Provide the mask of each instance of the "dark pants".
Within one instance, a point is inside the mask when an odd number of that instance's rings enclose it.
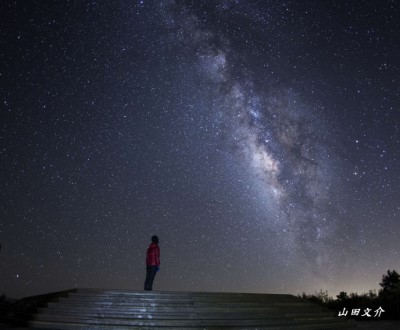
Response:
[[[146,278],[144,286],[144,290],[148,291],[152,291],[152,287],[153,283],[157,270],[157,266],[146,266]]]

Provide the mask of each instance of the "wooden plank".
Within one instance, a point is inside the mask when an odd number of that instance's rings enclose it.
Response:
[[[63,330],[80,329],[80,328],[88,330],[120,330],[127,328],[124,326],[100,325],[96,325],[92,327],[88,327],[88,325],[80,324],[69,323],[47,322],[42,322],[37,321],[29,323],[31,327],[41,329],[58,329]],[[346,329],[353,328],[357,326],[349,322],[348,323],[334,324],[320,324],[316,323],[312,325],[297,325],[297,324],[281,326],[271,325],[265,325],[261,328],[257,326],[251,327],[247,325],[246,329],[251,330],[251,329],[258,330],[262,329],[287,330],[293,329],[312,330],[319,330],[323,329],[325,330]],[[143,326],[135,327],[137,326],[130,326],[128,330],[163,330],[167,329],[166,327],[150,326],[149,327]],[[188,327],[174,327],[174,329],[206,330],[215,330],[217,327],[199,326],[201,327],[193,326]],[[243,329],[243,327],[239,326],[229,326],[229,329]],[[225,329],[221,325],[218,329]]]
[[[207,298],[217,299],[219,298],[240,299],[249,299],[253,300],[258,299],[264,299],[269,298],[274,300],[279,299],[301,300],[301,299],[292,295],[281,295],[259,294],[255,295],[251,294],[230,294],[226,293],[214,294],[188,293],[169,293],[153,291],[143,291],[139,292],[133,292],[129,294],[105,294],[107,295],[115,297],[121,296],[122,297],[130,296],[139,297],[141,296],[146,298],[151,297],[174,297],[172,298],[179,297],[200,298],[208,299]],[[80,292],[74,292],[69,295],[78,295]],[[94,294],[91,296],[101,296],[98,294]]]
[[[86,301],[99,300],[130,301],[143,301],[147,302],[156,301],[178,301],[185,302],[192,301],[209,303],[210,302],[235,302],[240,303],[245,302],[270,303],[305,303],[305,301],[300,299],[292,299],[284,298],[286,299],[260,298],[255,299],[247,298],[243,298],[237,299],[226,297],[221,298],[207,297],[187,297],[177,296],[159,297],[155,296],[147,297],[137,296],[139,297],[130,296],[126,297],[104,296],[87,296],[83,297],[73,295],[67,298],[69,299]]]
[[[287,318],[252,319],[236,320],[222,320],[218,319],[202,320],[197,320],[177,319],[171,320],[137,319],[126,319],[120,318],[116,319],[104,318],[97,318],[70,316],[44,315],[40,315],[35,319],[39,321],[62,322],[67,323],[98,325],[109,325],[132,326],[153,326],[176,327],[205,326],[254,326],[275,325],[308,324],[316,321],[321,324],[337,323],[337,318],[326,318],[322,320],[312,319],[302,320],[298,320]]]
[[[234,309],[230,306],[223,305],[219,306],[206,305],[202,306],[185,305],[177,307],[177,306],[166,305],[150,306],[142,306],[130,305],[124,306],[101,304],[91,304],[87,305],[71,304],[64,304],[50,303],[47,308],[52,309],[59,309],[80,311],[93,310],[101,310],[118,311],[123,310],[131,312],[139,311],[160,312],[167,312],[179,310],[182,311],[194,311],[205,313],[209,311],[214,312],[225,312],[229,311],[242,312],[248,312],[252,311],[256,312],[273,313],[279,313],[283,312],[288,313],[326,312],[326,310],[317,306],[313,308],[309,306],[264,306],[260,305],[254,306],[236,306]]]
[[[214,313],[180,312],[170,312],[166,313],[158,312],[157,313],[151,312],[152,313],[146,312],[142,313],[138,312],[118,312],[120,313],[103,311],[86,311],[83,313],[78,313],[77,311],[65,310],[48,310],[42,314],[51,315],[80,316],[94,318],[98,317],[103,318],[134,318],[157,319],[258,319],[262,318],[267,319],[271,318],[286,317],[296,319],[305,319],[316,318],[320,319],[333,317],[331,314],[322,313],[318,314],[314,313],[302,314],[291,314],[281,313],[267,314],[258,312],[240,313],[230,312],[220,313],[216,312]]]
[[[104,307],[88,306],[85,307],[71,306],[66,307],[61,305],[56,305],[40,309],[41,312],[52,311],[68,311],[76,313],[89,313],[98,312],[121,313],[133,313],[137,312],[141,313],[145,312],[160,313],[175,313],[179,311],[180,313],[195,312],[199,314],[229,314],[244,313],[249,314],[256,313],[271,314],[273,313],[285,315],[291,314],[296,315],[304,315],[305,313],[314,314],[337,314],[333,312],[324,310],[302,309],[283,309],[261,308],[238,308],[234,309],[228,308],[213,308],[209,306],[201,308],[169,308],[161,307],[141,308],[129,307],[124,309],[120,309]]]

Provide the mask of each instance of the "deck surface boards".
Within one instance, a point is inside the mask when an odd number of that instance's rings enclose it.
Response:
[[[30,328],[45,329],[153,329],[284,329],[332,329],[353,328],[355,323],[338,317],[333,313],[319,306],[291,295],[234,293],[157,292],[93,289],[76,289],[65,297],[61,297],[47,304],[46,308],[40,308],[34,318],[30,323]]]

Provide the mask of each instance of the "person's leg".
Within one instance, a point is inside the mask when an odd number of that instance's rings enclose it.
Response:
[[[146,268],[146,278],[144,286],[144,290],[148,291],[151,290],[150,278],[151,276],[151,268],[152,267],[148,266]]]
[[[149,267],[150,269],[149,280],[148,284],[148,288],[151,292],[152,291],[152,287],[154,279],[156,274],[157,268],[157,266],[153,266]]]

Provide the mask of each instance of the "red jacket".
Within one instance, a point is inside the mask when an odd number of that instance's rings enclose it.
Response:
[[[148,249],[147,250],[146,261],[146,265],[149,266],[160,266],[160,250],[159,246],[155,243],[151,243]]]

